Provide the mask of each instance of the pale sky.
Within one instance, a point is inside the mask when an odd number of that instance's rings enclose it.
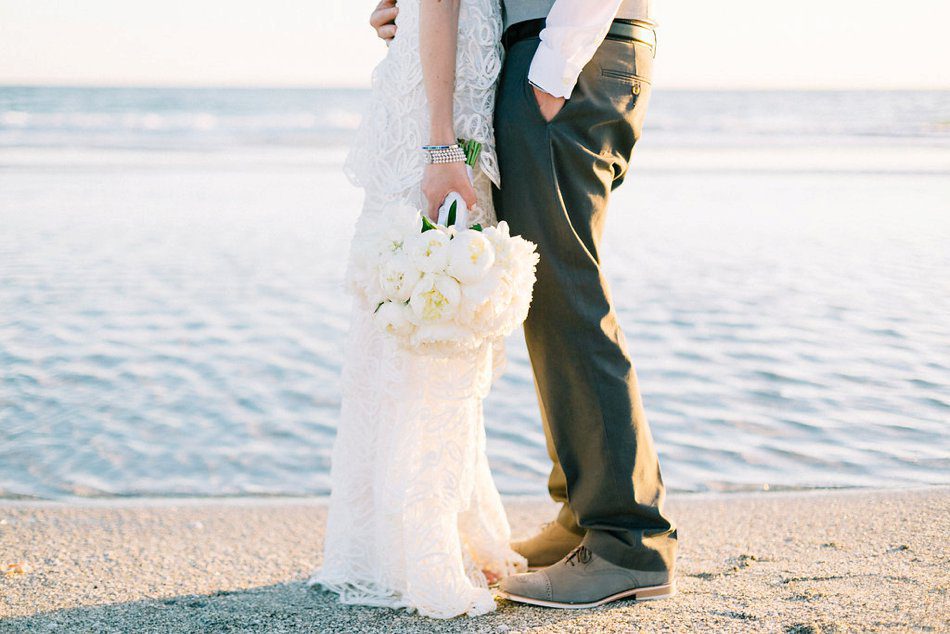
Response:
[[[372,67],[385,52],[366,23],[375,0],[85,0],[0,0],[0,84],[366,86]],[[950,88],[950,39],[945,32],[950,20],[950,3],[946,0],[728,0],[655,0],[660,24],[656,84],[667,87],[778,88]]]

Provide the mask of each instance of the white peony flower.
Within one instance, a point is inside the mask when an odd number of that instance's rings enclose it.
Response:
[[[346,286],[363,305],[375,307],[384,296],[378,282],[378,272],[379,256],[371,242],[363,241],[358,242],[354,241],[345,276]]]
[[[483,304],[489,301],[496,290],[502,279],[502,271],[497,267],[491,267],[486,273],[478,282],[463,285],[461,290],[462,294],[462,311],[473,311],[479,308]]]
[[[474,283],[483,278],[495,261],[494,249],[489,240],[478,231],[468,230],[457,233],[455,238],[451,240],[449,247],[449,260],[447,272],[464,284]]]
[[[416,324],[428,324],[444,322],[455,317],[458,312],[461,296],[461,291],[458,282],[450,276],[443,274],[426,274],[416,284],[411,294],[409,302]]]
[[[405,303],[397,302],[384,302],[378,308],[374,314],[373,319],[377,326],[381,330],[395,336],[408,336],[414,331],[414,325],[410,320],[411,312],[410,308]]]
[[[512,282],[510,272],[507,271],[501,275],[500,283],[496,286],[492,295],[489,301],[497,306],[507,307],[512,301],[514,295],[515,287]]]
[[[406,240],[421,232],[422,221],[419,212],[408,206],[400,205],[388,211],[386,219],[382,225],[374,228],[373,233],[375,244],[375,250],[378,255],[383,257],[404,250]]]
[[[487,340],[508,335],[523,322],[530,305],[538,258],[535,245],[517,236],[512,236],[505,222],[479,232],[458,227],[440,227],[422,233],[423,220],[420,212],[409,208],[395,206],[355,243],[347,269],[347,284],[370,310],[376,327],[416,354],[454,357],[475,350]]]
[[[502,239],[508,239],[510,236],[510,230],[507,221],[501,220],[494,226],[487,227],[484,231],[486,235],[496,235]]]
[[[431,230],[414,235],[405,245],[411,263],[424,273],[434,273],[444,270],[448,262],[450,237],[441,230]]]
[[[379,286],[388,299],[399,302],[406,302],[409,298],[415,285],[423,274],[412,264],[404,251],[399,250],[379,266]]]
[[[503,268],[507,268],[509,266],[508,262],[512,254],[512,241],[507,224],[503,220],[495,227],[488,227],[483,232],[486,238],[492,245],[495,251],[495,259],[500,262]]]

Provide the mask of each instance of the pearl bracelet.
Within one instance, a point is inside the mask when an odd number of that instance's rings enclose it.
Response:
[[[425,153],[426,163],[429,164],[465,163],[467,159],[465,152],[458,144],[447,146],[423,146],[422,150]]]

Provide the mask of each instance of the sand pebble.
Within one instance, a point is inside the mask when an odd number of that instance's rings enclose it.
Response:
[[[15,562],[7,565],[4,570],[4,574],[8,576],[19,574],[27,574],[31,572],[32,568],[29,564],[22,562]]]

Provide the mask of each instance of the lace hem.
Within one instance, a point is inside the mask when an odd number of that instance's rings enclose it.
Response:
[[[307,582],[310,587],[317,587],[326,592],[332,592],[338,596],[340,603],[347,605],[357,605],[405,610],[409,612],[417,612],[423,616],[442,619],[453,618],[463,614],[469,617],[475,617],[495,611],[497,606],[493,593],[487,588],[473,588],[470,596],[466,602],[460,602],[456,608],[446,610],[444,606],[434,607],[415,605],[403,598],[400,593],[371,582],[359,583],[348,581],[331,581],[322,579],[318,573]]]
[[[491,346],[485,345],[476,358],[435,359],[413,355],[386,340],[363,311],[356,311],[349,336],[343,378],[343,406],[331,463],[332,489],[322,568],[312,580],[339,593],[343,602],[419,609],[420,613],[441,618],[482,610],[473,589],[488,590],[482,569],[504,577],[527,568],[523,559],[509,548],[510,528],[487,461],[481,402],[490,383],[494,356]]]

